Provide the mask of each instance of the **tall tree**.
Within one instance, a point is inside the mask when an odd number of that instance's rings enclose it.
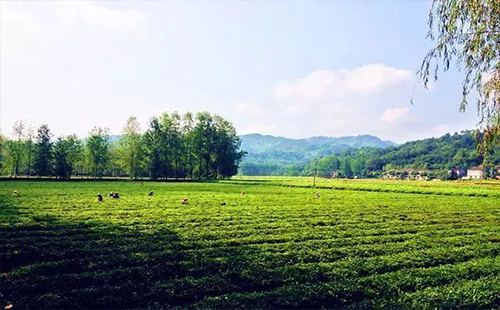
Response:
[[[94,127],[90,132],[86,143],[86,147],[88,156],[89,164],[89,169],[93,177],[102,178],[107,165],[109,161],[110,139],[109,134],[109,130],[106,128]]]
[[[35,150],[34,137],[35,139],[34,131],[33,127],[29,126],[27,129],[26,134],[26,138],[25,145],[27,161],[27,175],[28,177],[32,175],[33,158],[35,155]]]
[[[67,148],[68,156],[68,161],[70,170],[70,176],[74,174],[78,168],[83,166],[84,150],[82,142],[77,136],[73,134],[66,137],[65,139]]]
[[[37,133],[35,149],[34,168],[37,175],[41,177],[51,175],[52,144],[51,140],[52,136],[48,125],[44,124],[38,128]]]
[[[208,178],[212,177],[211,172],[212,152],[214,148],[213,141],[214,143],[214,135],[215,129],[213,123],[213,119],[209,112],[201,112],[196,115],[196,123],[193,129],[193,136],[194,152],[197,162],[197,174],[199,179],[203,177]]]
[[[73,174],[75,168],[77,164],[82,158],[83,148],[80,140],[74,135],[70,135],[66,137],[59,137],[53,147],[54,173],[55,176],[62,179],[69,179]]]
[[[176,119],[173,112],[172,116],[167,113],[163,113],[161,117],[161,139],[162,161],[163,165],[162,166],[163,170],[162,174],[166,177],[176,177],[176,153],[178,153],[178,148],[180,148],[179,139],[179,133],[176,123]]]
[[[476,104],[480,118],[480,130],[481,134],[476,137],[480,139],[479,150],[487,156],[500,137],[500,1],[496,0],[434,0],[429,16],[429,30],[428,37],[437,44],[430,50],[424,59],[419,72],[421,78],[427,87],[432,70],[436,81],[441,61],[445,72],[449,69],[451,61],[456,60],[457,66],[465,72],[462,88],[462,102],[459,109],[463,110],[467,107],[469,94],[474,90],[474,97],[477,93]]]
[[[119,142],[119,154],[122,159],[123,165],[127,171],[130,178],[137,178],[139,171],[139,165],[141,153],[141,140],[140,125],[138,122],[136,117],[129,117],[123,129],[121,138]]]
[[[4,153],[5,147],[7,144],[7,138],[1,134],[0,135],[0,176],[1,176],[6,165],[5,164],[5,155]]]
[[[170,143],[169,147],[172,151],[172,164],[174,172],[174,176],[176,180],[184,175],[180,168],[183,164],[182,159],[184,145],[183,141],[184,139],[181,121],[182,121],[182,117],[177,112],[173,112],[170,117],[170,126],[169,130],[170,136]]]
[[[163,130],[160,121],[158,117],[152,117],[149,125],[150,127],[145,133],[142,140],[144,148],[145,158],[147,168],[149,175],[151,179],[156,180],[162,177],[162,168],[163,164],[162,155],[162,140]]]
[[[11,176],[13,175],[16,177],[19,175],[23,153],[24,145],[23,141],[25,134],[26,125],[24,121],[20,120],[15,122],[13,126],[13,132],[15,140],[9,143],[9,150],[12,167]]]
[[[231,123],[218,115],[214,115],[214,120],[215,133],[214,142],[214,154],[215,170],[214,168],[215,177],[219,177],[226,178],[235,175],[238,171],[239,164],[246,153],[244,151],[240,151],[241,140],[237,135],[235,129]]]
[[[54,175],[59,178],[64,179],[70,179],[72,172],[71,165],[69,157],[69,144],[67,140],[60,136],[56,141],[53,147],[54,169]]]
[[[182,125],[183,147],[184,155],[183,153],[184,172],[184,176],[188,176],[192,179],[193,178],[194,164],[194,156],[193,152],[194,136],[193,131],[194,123],[193,114],[189,112],[182,117]]]

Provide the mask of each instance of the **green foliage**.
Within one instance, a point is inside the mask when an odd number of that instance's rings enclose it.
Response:
[[[108,165],[110,157],[110,142],[109,133],[108,129],[95,127],[89,132],[89,136],[86,142],[86,148],[88,156],[90,172],[93,177],[102,178],[107,165]]]
[[[127,171],[130,178],[136,178],[140,176],[141,172],[141,164],[140,164],[143,159],[143,150],[141,144],[141,138],[140,127],[136,117],[130,117],[127,121],[124,127],[121,138],[119,141],[117,148],[117,158],[120,162],[120,166],[124,168]]]
[[[0,135],[0,176],[1,176],[6,165],[6,151],[7,141],[6,137],[1,134]]]
[[[239,150],[241,142],[232,124],[218,115],[213,116],[207,112],[202,112],[197,114],[195,118],[189,113],[183,116],[176,113],[170,115],[164,114],[159,118],[152,118],[149,128],[144,135],[143,142],[145,149],[145,157],[151,178],[155,180],[161,178],[183,178],[187,177],[210,178],[225,178],[237,174],[239,163],[244,153]]]
[[[35,160],[34,165],[35,173],[39,176],[48,176],[52,173],[51,169],[52,153],[52,140],[51,142],[52,135],[48,126],[44,124],[45,125],[41,125],[37,131],[36,143],[35,148]]]
[[[11,176],[16,176],[16,177],[20,174],[22,166],[22,162],[24,154],[25,145],[23,140],[25,136],[26,124],[22,121],[16,121],[13,126],[14,140],[8,142],[8,151],[11,169]]]
[[[59,137],[53,147],[54,169],[54,175],[59,178],[66,179],[70,178],[72,170],[69,162],[68,155],[68,146],[63,137]]]
[[[54,145],[53,149],[54,169],[54,175],[59,178],[64,179],[68,179],[72,176],[77,164],[83,157],[83,147],[81,142],[75,135],[71,135],[66,137],[59,137]]]
[[[344,158],[341,162],[340,168],[341,176],[344,177],[349,178],[353,176],[353,173],[351,169],[351,165],[350,162],[351,162],[348,158]]]
[[[14,309],[69,309],[112,308],[129,309],[214,308],[219,309],[324,308],[375,309],[448,308],[489,309],[498,307],[500,260],[498,183],[434,182],[317,179],[318,188],[311,188],[312,178],[236,178],[228,181],[171,183],[147,182],[27,182],[0,182],[0,241],[0,275],[2,283],[1,307],[11,303]],[[106,198],[99,204],[94,195],[118,190],[121,199]],[[178,201],[183,198],[190,198],[186,206]],[[320,192],[322,198],[315,198],[314,192]]]

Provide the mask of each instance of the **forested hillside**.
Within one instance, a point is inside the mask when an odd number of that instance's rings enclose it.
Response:
[[[368,147],[381,148],[395,145],[395,143],[388,141],[384,141],[376,137],[368,135],[337,137],[339,138],[321,136],[304,139],[294,139],[257,134],[241,135],[242,144],[241,148],[248,153],[243,159],[241,164],[240,173],[247,175],[276,175],[293,174],[295,170],[312,160],[356,148]]]
[[[328,156],[319,156],[310,160],[307,164],[291,161],[287,164],[278,161],[274,163],[266,162],[260,165],[250,166],[242,166],[241,173],[251,175],[256,169],[261,174],[266,173],[270,175],[312,175],[315,168],[319,175],[330,176],[333,171],[337,171],[341,177],[377,177],[385,170],[405,168],[424,169],[433,170],[437,176],[445,174],[448,169],[455,167],[468,168],[482,164],[483,158],[476,152],[476,141],[471,131],[464,131],[453,135],[447,134],[439,138],[432,138],[410,142],[400,145],[383,148],[379,147],[364,147],[358,148],[348,147]],[[489,161],[491,165],[500,164],[500,151],[498,146],[490,156]]]

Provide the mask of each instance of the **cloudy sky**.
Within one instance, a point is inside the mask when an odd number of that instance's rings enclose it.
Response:
[[[428,91],[416,82],[415,72],[431,43],[425,39],[430,1],[229,1],[46,1],[0,1],[0,8],[0,80],[0,125],[3,133],[9,135],[14,121],[22,119],[36,127],[46,122],[56,135],[74,133],[84,137],[93,126],[108,127],[112,133],[119,134],[127,117],[137,116],[145,130],[150,116],[173,111],[210,111],[231,119],[240,134],[255,132],[297,138],[319,135],[334,136],[370,134],[398,142],[428,137],[473,128],[478,120],[473,106],[465,113],[459,113],[461,74],[453,70],[444,74]]]

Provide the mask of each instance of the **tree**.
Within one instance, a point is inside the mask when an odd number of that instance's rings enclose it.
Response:
[[[342,176],[348,178],[352,177],[352,173],[350,160],[347,158],[343,158],[345,159],[341,162],[340,169]]]
[[[64,179],[70,179],[72,171],[70,162],[69,157],[69,146],[68,142],[63,137],[59,137],[54,145],[53,149],[54,167],[54,175],[59,178]]]
[[[149,128],[144,134],[141,141],[144,151],[144,157],[149,175],[153,179],[173,177],[177,179],[186,177],[211,178],[228,177],[236,174],[242,157],[244,153],[239,150],[241,143],[232,124],[218,115],[211,116],[208,112],[197,113],[195,121],[192,114],[188,113],[182,116],[175,112],[171,114],[164,113],[159,117],[153,117],[150,121]]]
[[[184,153],[183,156],[184,170],[185,168],[184,176],[188,176],[192,179],[193,178],[194,162],[193,146],[194,142],[194,135],[193,131],[194,123],[193,114],[189,112],[182,117],[182,128],[183,144],[183,149]]]
[[[214,165],[215,163],[214,171],[216,179],[219,176],[223,178],[229,177],[236,174],[238,171],[239,164],[246,152],[240,150],[241,140],[237,135],[235,129],[231,123],[218,115],[214,115],[214,120],[215,133],[214,142]]]
[[[118,153],[122,160],[123,165],[128,173],[130,178],[137,178],[139,171],[139,166],[141,151],[141,140],[140,125],[138,122],[136,117],[129,117],[123,129],[121,138],[119,142],[119,149]]]
[[[75,171],[78,167],[78,165],[82,166],[84,150],[81,140],[77,136],[73,134],[66,137],[65,140],[68,154],[67,158],[69,165],[70,171],[69,175],[72,176]]]
[[[31,175],[32,171],[33,160],[35,148],[34,141],[33,141],[35,137],[34,135],[34,131],[33,127],[29,126],[26,132],[26,143],[25,141],[26,146],[25,147],[27,155],[27,173],[26,173],[28,177]]]
[[[81,160],[82,156],[83,148],[80,140],[74,135],[72,135],[65,137],[59,137],[53,147],[54,175],[59,178],[64,179],[70,179],[77,164]]]
[[[209,112],[201,112],[196,115],[196,123],[193,129],[193,136],[194,152],[197,163],[198,163],[196,168],[197,170],[198,178],[203,178],[201,177],[210,178],[211,176],[211,163],[213,146],[213,142],[215,129],[213,123],[213,119]]]
[[[182,136],[181,125],[180,123],[181,119],[180,115],[176,111],[170,115],[164,112],[161,118],[161,123],[163,131],[162,140],[162,147],[165,158],[163,158],[165,172],[164,173],[166,177],[175,177],[176,180],[179,175],[179,168],[182,152]]]
[[[4,151],[6,144],[7,146],[7,141],[6,137],[1,134],[0,135],[0,177],[5,167],[5,160]]]
[[[162,176],[162,170],[163,163],[161,153],[162,149],[162,127],[159,118],[155,117],[152,117],[149,124],[150,128],[144,134],[142,139],[144,148],[145,158],[146,163],[148,172],[151,179],[156,180]]]
[[[49,125],[44,124],[39,127],[37,131],[36,143],[35,148],[34,168],[37,175],[41,177],[51,175],[52,143],[51,141],[52,135],[48,126]]]
[[[19,175],[22,158],[24,146],[22,141],[25,135],[26,123],[22,120],[14,122],[13,129],[14,136],[16,140],[9,143],[9,151],[12,164],[11,177],[13,174],[16,178]]]
[[[435,47],[431,49],[425,57],[419,71],[420,77],[427,88],[432,68],[435,81],[437,80],[440,60],[445,71],[449,69],[451,61],[456,60],[458,67],[464,70],[465,74],[462,86],[462,102],[459,109],[465,110],[468,104],[468,97],[472,90],[477,94],[476,104],[480,118],[479,126],[480,132],[477,137],[480,142],[478,148],[482,154],[488,155],[500,136],[500,0],[434,0],[429,16],[429,30],[428,37],[436,43]]]
[[[366,171],[365,168],[365,162],[363,159],[359,158],[353,160],[351,165],[352,171],[353,174],[359,177],[364,176]]]
[[[107,165],[109,161],[110,140],[109,135],[109,130],[106,128],[94,127],[89,133],[87,141],[86,146],[89,162],[89,169],[93,177],[102,178]]]

